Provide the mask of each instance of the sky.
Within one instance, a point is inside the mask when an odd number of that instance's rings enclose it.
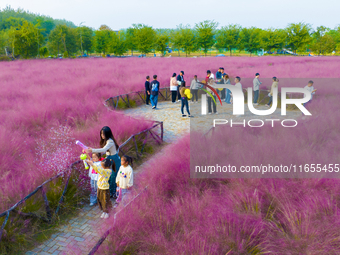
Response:
[[[327,27],[334,28],[340,24],[339,14],[340,4],[340,0],[312,0],[308,1],[302,0],[287,0],[283,1],[263,0],[226,0],[222,1],[194,0],[172,0],[168,1],[154,0],[129,0],[125,1],[107,0],[0,0],[0,8],[2,9],[8,5],[15,9],[20,8],[35,13],[46,15],[58,19],[65,19],[71,21],[77,26],[83,21],[83,25],[98,29],[103,23],[114,30],[127,28],[136,23],[142,23],[157,28],[175,28],[180,24],[193,26],[197,23],[206,20],[213,20],[219,23],[219,27],[231,24],[238,24],[244,27],[249,27],[253,26],[261,28],[284,28],[290,23],[304,22],[311,24],[313,28],[322,25]]]

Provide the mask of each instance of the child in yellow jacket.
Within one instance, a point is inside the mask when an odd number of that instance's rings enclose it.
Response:
[[[109,210],[110,210],[112,206],[110,198],[110,190],[109,179],[112,173],[111,165],[114,170],[115,166],[115,163],[113,159],[107,158],[102,161],[100,166],[99,167],[94,164],[93,161],[87,160],[86,161],[88,164],[92,166],[93,170],[97,173],[98,173],[98,177],[97,186],[98,184],[97,197],[98,203],[100,208],[103,212],[101,216],[101,218],[107,219],[109,216]]]

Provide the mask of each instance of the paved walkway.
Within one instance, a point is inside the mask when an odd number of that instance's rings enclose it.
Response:
[[[25,253],[28,255],[37,254],[51,254],[55,255],[66,254],[88,254],[102,235],[108,228],[105,224],[105,220],[100,218],[101,213],[98,206],[91,207],[87,205],[82,208],[82,209],[78,216],[67,221],[65,225],[58,227],[56,233],[52,235],[50,239],[34,249]],[[148,106],[143,106],[136,108],[125,110],[125,114],[135,117],[143,116],[155,120],[164,121],[164,140],[169,143],[177,139],[182,134],[189,131],[189,119],[175,118],[171,117],[176,115],[175,110],[178,116],[178,105],[169,107],[169,103],[165,102],[160,104],[160,110],[153,110]],[[133,171],[136,172],[143,167],[146,162]]]
[[[144,105],[139,107],[125,110],[124,113],[133,117],[143,116],[147,118],[164,122],[164,140],[167,142],[173,142],[184,134],[189,132],[190,128],[190,120],[198,128],[202,131],[207,131],[212,125],[213,118],[231,119],[230,118],[237,120],[242,119],[262,119],[275,118],[279,119],[286,118],[296,118],[301,117],[301,112],[287,112],[287,116],[281,116],[278,109],[271,117],[263,116],[258,116],[254,117],[249,111],[247,106],[245,106],[245,115],[241,117],[232,117],[232,106],[223,103],[223,106],[217,106],[218,115],[213,114],[204,116],[200,115],[201,107],[199,103],[190,103],[190,110],[194,118],[182,118],[180,110],[180,101],[174,104],[170,102],[161,102],[156,110],[151,109],[151,106]],[[86,205],[81,211],[78,216],[70,220],[64,225],[60,226],[50,239],[26,254],[51,254],[55,255],[72,253],[73,254],[87,254],[99,239],[101,235],[107,228],[104,220],[100,218],[100,211],[98,206],[91,207]],[[263,106],[259,106],[258,109],[268,109]],[[71,246],[74,251],[69,251]],[[138,172],[138,168],[134,170]]]
[[[164,133],[164,141],[169,142],[173,141],[177,139],[182,135],[189,132],[190,124],[190,118],[181,118],[180,107],[180,102],[173,104],[167,101],[158,103],[157,109],[152,109],[152,106],[143,105],[139,107],[125,110],[124,113],[131,116],[136,117],[142,116],[148,119],[160,121],[163,121]]]

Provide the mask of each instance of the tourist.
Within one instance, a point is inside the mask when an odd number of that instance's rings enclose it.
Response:
[[[311,79],[306,86],[303,88],[306,89],[311,93],[311,99],[307,102],[303,104],[304,106],[305,107],[312,102],[313,96],[317,90],[316,88],[315,90],[313,85],[314,83]]]
[[[214,79],[214,75],[212,74],[210,70],[207,70],[206,82],[210,81],[208,80],[210,79]]]
[[[110,168],[115,168],[115,163],[113,159],[107,158],[102,161],[100,166],[95,165],[93,161],[89,160],[85,161],[90,165],[91,165],[95,172],[97,172],[99,176],[98,175],[98,180],[97,185],[98,183],[97,197],[98,203],[101,211],[103,211],[101,218],[105,219],[109,218],[109,212],[112,207],[111,201],[110,198],[110,188],[109,179],[112,175],[112,169]]]
[[[173,73],[172,77],[170,79],[170,88],[172,99],[172,103],[175,103],[176,102],[177,90],[177,86],[178,86],[176,77],[176,73]]]
[[[256,73],[253,82],[254,99],[254,105],[258,105],[259,91],[259,86],[263,83],[259,81],[259,78],[260,74],[258,73]]]
[[[157,80],[157,75],[154,75],[153,78],[153,80],[150,85],[151,93],[150,100],[152,105],[152,109],[156,109],[158,100],[158,96],[160,84]]]
[[[91,165],[89,169],[90,184],[91,188],[90,201],[90,206],[92,206],[97,203],[97,191],[98,185],[97,187],[98,176],[97,172],[95,172]],[[93,153],[92,156],[92,160],[97,167],[100,166],[101,162],[99,161],[103,160],[101,158],[101,154],[99,153]],[[88,158],[90,158],[89,155]]]
[[[121,166],[117,175],[116,180],[117,190],[119,195],[116,201],[117,204],[121,202],[123,198],[125,201],[126,199],[127,193],[129,189],[133,186],[133,175],[132,162],[132,158],[126,155],[123,155],[121,159]]]
[[[184,106],[186,106],[186,110],[188,114],[188,117],[191,117],[189,109],[188,98],[189,97],[185,94],[185,90],[187,90],[184,85],[181,85],[180,93],[181,95],[181,109],[182,117],[186,117],[186,115],[184,113]]]
[[[225,98],[225,102],[228,104],[231,104],[231,91],[228,89],[227,88],[225,94],[226,94]],[[227,75],[226,73],[223,78],[224,78],[224,84],[231,84],[229,77],[228,73]]]
[[[113,135],[111,129],[107,126],[105,126],[101,129],[100,134],[100,146],[103,148],[97,149],[88,148],[85,152],[89,154],[96,153],[100,153],[102,154],[106,153],[108,159],[112,159],[114,162],[115,168],[111,169],[113,170],[109,180],[110,188],[110,193],[115,199],[116,189],[115,181],[118,170],[119,169],[121,160],[118,154],[119,150],[119,148],[118,144]]]
[[[224,83],[224,80],[223,79],[226,74],[224,71],[224,68],[222,67],[220,67],[221,77],[220,83]],[[224,87],[221,91],[221,100],[225,100],[226,96],[226,90]]]
[[[219,68],[221,69],[221,77],[223,78],[226,73],[224,72],[224,68],[223,67]]]
[[[211,94],[207,93],[208,105],[208,114],[212,114],[212,109],[211,104],[213,104],[213,112],[214,114],[218,114],[216,108],[216,95],[214,95],[214,92],[208,87],[207,86],[207,91],[211,92],[209,93]],[[209,78],[208,82],[207,83],[208,85],[213,86],[214,84],[214,80],[213,78]],[[214,100],[212,99],[213,96]],[[212,97],[211,96],[212,94]]]
[[[234,80],[236,84],[235,83],[235,87],[238,87],[242,92],[243,94],[243,90],[241,82],[240,84],[241,78],[238,76],[236,76]]]
[[[201,86],[198,80],[197,79],[197,75],[194,75],[194,79],[191,81],[190,90],[193,96],[192,101],[193,103],[197,103],[198,101],[198,90]],[[196,102],[195,100],[196,98]]]
[[[145,88],[146,98],[146,105],[150,105],[150,77],[148,76],[146,76]]]
[[[222,78],[221,68],[221,66],[216,73],[216,78],[218,81],[219,83],[223,77]]]
[[[276,87],[277,90],[278,86],[278,81],[277,77],[274,77],[272,78],[273,82],[271,86],[271,89],[268,95],[269,97],[269,101],[266,105],[267,107],[271,107],[270,106],[272,103],[273,91]]]
[[[235,87],[239,88],[242,93],[243,93],[242,83],[241,85],[240,80],[242,79],[238,76],[236,76],[234,80],[235,84]],[[233,97],[232,93],[230,93],[231,99],[233,99]]]
[[[181,71],[179,75],[177,77],[177,82],[178,84],[177,89],[178,101],[182,100],[181,99],[181,96],[179,91],[182,84],[183,85],[185,86],[184,76],[182,75],[184,75],[184,71]]]

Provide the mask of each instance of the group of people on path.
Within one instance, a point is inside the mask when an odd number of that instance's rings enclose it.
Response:
[[[256,73],[253,82],[254,99],[253,103],[255,106],[259,105],[258,101],[259,97],[259,93],[260,85],[263,83],[259,81],[259,78],[260,74],[258,73]],[[268,92],[269,101],[266,105],[266,107],[270,107],[271,103],[272,105],[273,97],[273,91],[278,88],[279,79],[278,78],[274,76],[272,79],[272,83],[271,88],[269,94]],[[318,89],[314,89],[314,83],[311,79],[306,86],[303,88],[307,90],[311,93],[311,99],[307,102],[303,104],[305,107],[309,104],[310,104],[313,98],[313,96],[317,90]]]
[[[119,146],[111,130],[108,126],[104,126],[100,132],[100,148],[95,149],[89,148],[85,151],[89,159],[85,161],[90,165],[89,174],[91,187],[90,202],[90,207],[98,203],[99,207],[102,212],[101,217],[105,219],[109,217],[109,213],[112,208],[111,197],[115,200],[114,208],[122,201],[125,200],[129,190],[133,185],[133,179],[132,158],[126,155],[120,157],[118,154],[119,150]],[[92,157],[88,156],[92,154]]]
[[[231,84],[229,75],[225,72],[223,67],[220,67],[215,75],[209,70],[207,70],[207,74],[205,80],[201,82],[197,79],[197,75],[194,75],[190,85],[190,91],[192,98],[189,97],[185,90],[189,88],[185,87],[184,71],[180,71],[178,75],[175,73],[171,76],[170,81],[171,101],[174,103],[181,101],[181,109],[182,117],[187,117],[184,113],[184,107],[185,107],[189,118],[192,117],[189,108],[189,99],[193,103],[198,103],[198,90],[202,88],[206,84],[213,86],[216,84]],[[160,85],[157,79],[157,75],[153,75],[153,80],[150,84],[150,76],[146,77],[145,87],[146,99],[146,105],[152,105],[152,109],[156,109],[157,107],[158,96]],[[208,107],[208,114],[217,114],[216,103],[216,96],[208,86],[206,90],[211,93],[207,93]],[[259,105],[260,85],[263,83],[259,80],[260,74],[256,73],[253,82],[253,89],[254,93],[253,98],[253,103],[255,106]],[[230,90],[224,88],[217,91],[221,99],[227,104],[232,104],[232,94]],[[268,95],[269,101],[266,105],[268,108],[272,104],[273,94],[273,90],[278,87],[278,83],[279,81],[277,77],[272,77],[272,82],[271,89]],[[309,81],[308,85],[305,88],[311,92],[312,96],[316,91],[313,86],[313,81]],[[243,90],[240,77],[236,76],[234,80],[235,84],[234,86],[238,87]]]
[[[90,165],[89,174],[91,187],[90,206],[98,204],[102,212],[101,218],[105,219],[109,217],[109,212],[112,207],[111,198],[115,199],[115,206],[126,198],[130,189],[133,185],[133,179],[132,158],[126,155],[120,157],[118,154],[119,150],[119,146],[111,130],[108,126],[104,126],[100,132],[100,148],[95,149],[89,148],[85,151],[89,159],[85,161]],[[182,70],[177,78],[175,72],[170,79],[170,86],[172,93],[172,102],[176,104],[176,98],[182,102],[181,108],[182,116],[185,116],[183,110],[185,105],[189,117],[191,117],[188,102],[189,97],[185,91],[184,73]],[[215,82],[227,84],[230,84],[229,75],[224,73],[224,69],[221,67],[215,77],[220,78],[216,80],[210,70],[207,70],[207,75],[205,81],[199,82],[196,74],[192,81],[190,87],[193,102],[198,102],[198,91],[205,83],[213,85]],[[154,110],[157,106],[158,95],[160,83],[157,80],[157,75],[154,75],[152,83],[147,75],[145,86],[147,98],[146,105],[150,101]],[[253,104],[258,106],[259,88],[262,83],[259,80],[260,73],[256,73],[253,81],[254,99]],[[273,76],[272,81],[271,89],[268,95],[269,101],[265,106],[270,107],[273,95],[273,90],[277,88],[279,80]],[[222,90],[218,90],[221,97],[227,103],[231,103],[232,94],[227,88]],[[216,100],[216,96],[211,93],[208,96],[208,112],[217,114],[216,103],[211,108],[212,100],[211,95]],[[303,87],[311,93],[312,97],[304,106],[310,103],[317,89],[314,89],[314,81],[309,81],[307,86]],[[235,79],[235,86],[242,90],[241,78],[237,76]]]

